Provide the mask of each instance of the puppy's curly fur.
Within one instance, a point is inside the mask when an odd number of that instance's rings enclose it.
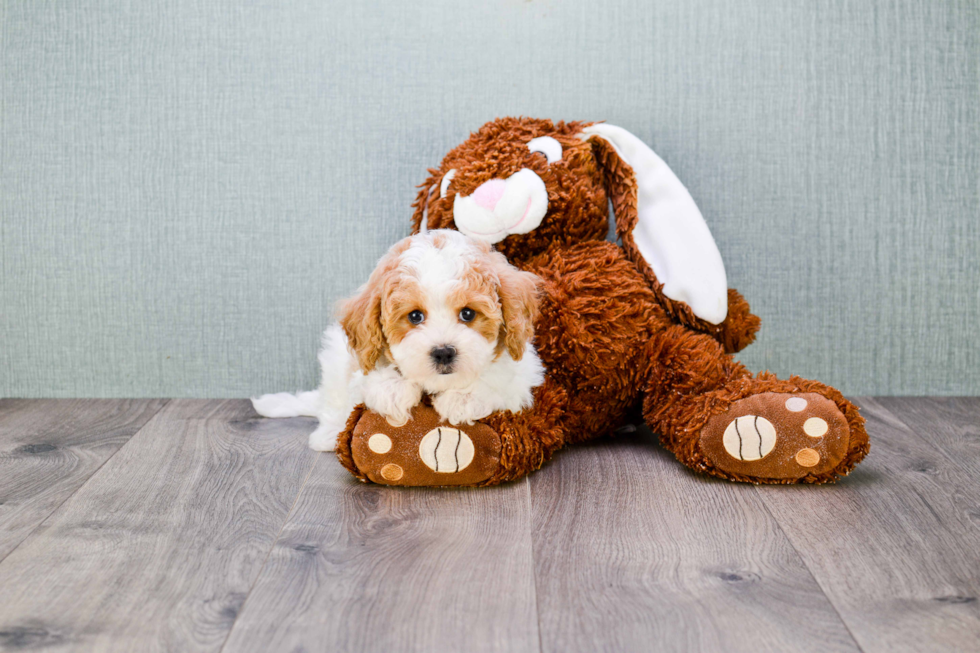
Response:
[[[538,315],[538,277],[517,269],[485,242],[474,241],[455,231],[433,231],[401,240],[388,251],[357,294],[342,304],[340,322],[325,331],[319,359],[322,375],[318,392],[268,395],[252,400],[258,413],[269,416],[304,414],[319,417],[320,425],[310,438],[311,448],[330,451],[354,407],[361,403],[384,416],[391,425],[405,425],[413,408],[428,394],[436,411],[449,423],[470,424],[497,411],[520,411],[532,404],[532,390],[543,382],[544,369],[531,341],[534,322]]]

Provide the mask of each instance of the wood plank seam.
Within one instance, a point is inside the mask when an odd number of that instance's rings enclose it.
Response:
[[[942,453],[942,442],[911,434],[916,429],[872,397],[856,397],[879,444],[853,478],[831,487],[777,491],[758,486],[766,505],[861,650],[973,650],[966,642],[975,641],[979,623],[974,606],[977,594],[976,557],[978,530],[972,501],[957,501],[958,490],[975,487],[975,473],[969,473],[967,462],[949,464],[949,456]]]
[[[925,436],[921,430],[901,417],[902,411],[896,411],[881,402],[875,397],[859,397],[860,401],[867,399],[875,404],[877,408],[891,416],[894,420],[900,424],[920,442],[940,457],[944,459],[956,469],[961,471],[965,477],[971,477],[975,474],[958,457],[947,451],[945,446],[941,445]],[[916,493],[933,516],[939,521],[941,519],[929,502],[916,491]],[[930,396],[923,397],[903,397],[907,400],[923,399],[927,400],[937,398]],[[980,525],[972,521],[965,521],[976,530],[980,530]],[[961,397],[949,397],[956,400]]]
[[[318,461],[325,454],[321,453],[313,457],[308,471],[294,498],[293,502],[267,552],[249,588],[241,605],[236,614],[221,646],[218,651],[223,653],[231,636],[235,629],[253,591],[268,563],[271,555],[280,540],[284,530],[296,508],[303,491],[307,484]]]
[[[529,541],[531,559],[532,577],[531,587],[533,591],[533,597],[538,635],[538,649],[539,653],[544,653],[542,637],[542,630],[540,608],[538,600],[538,592],[536,567],[535,550],[533,532],[533,510],[530,477],[526,477],[522,480],[525,485],[526,489],[527,514],[529,515],[529,526],[527,534]]]
[[[752,486],[706,478],[679,465],[645,426],[635,435],[576,446],[532,477],[535,560],[542,647],[546,651],[637,650],[720,650],[743,651],[778,650],[861,650],[796,550],[768,512]]]
[[[121,445],[109,456],[77,487],[52,509],[44,519],[40,521],[13,547],[4,555],[0,559],[0,564],[16,551],[54,515],[66,503],[73,497],[95,477],[109,461],[131,442],[133,438],[154,421],[163,409],[170,403],[171,399],[167,398],[162,400],[163,402],[150,418],[138,429],[131,434],[126,440],[126,442]]]
[[[858,649],[863,652],[866,650],[863,647],[831,596],[827,593],[827,588],[823,585],[806,560],[805,556],[798,549],[792,538],[788,534],[783,527],[783,525],[776,516],[770,509],[765,496],[760,490],[760,486],[756,485],[755,488],[756,493],[760,500],[760,503],[765,511],[776,525],[783,537],[789,544],[797,556],[800,562],[807,571],[816,585],[826,598],[828,603],[837,615],[841,623]]]
[[[902,417],[903,410],[894,410],[872,396],[870,399],[882,410],[888,413],[918,440],[948,462],[954,468],[963,473],[964,477],[969,478],[975,476],[975,471],[966,466],[960,458],[948,451],[946,447],[926,437],[922,430]],[[931,505],[920,494],[920,498],[934,516],[939,519]],[[904,397],[905,400],[923,399],[929,401],[938,397],[925,396],[926,397]],[[965,522],[969,524],[976,530],[980,530],[980,526],[977,522],[969,520]],[[951,399],[973,399],[973,397],[939,397]]]
[[[530,543],[528,520],[525,489],[518,482],[487,489],[393,488],[359,483],[329,456],[320,458],[223,651],[322,650],[383,650],[538,651],[540,637],[530,631],[539,627],[534,608]]]
[[[157,642],[169,650],[216,651],[223,644],[233,621],[308,475],[301,471],[320,457],[306,446],[310,420],[264,421],[255,415],[247,401],[175,400],[146,424],[117,456],[0,567],[0,650],[7,645],[42,644],[53,649],[143,650]]]
[[[926,443],[932,449],[936,451],[944,458],[966,474],[970,475],[971,471],[962,465],[962,461],[957,457],[946,451],[946,448],[938,445],[923,434],[921,430],[911,423],[902,418],[902,412],[893,410],[883,403],[877,402],[880,406],[908,429],[914,435],[921,441]],[[971,398],[973,397],[949,397],[952,399]],[[935,397],[921,397],[925,399],[932,399]],[[909,397],[905,399],[915,399],[919,397]]]

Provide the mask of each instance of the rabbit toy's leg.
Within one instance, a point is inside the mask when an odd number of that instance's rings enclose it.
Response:
[[[794,377],[783,381],[768,373],[752,376],[745,367],[732,359],[712,337],[674,325],[649,344],[650,364],[643,403],[643,415],[652,430],[661,434],[661,443],[687,466],[726,479],[762,483],[828,482],[848,473],[868,452],[868,439],[856,407],[834,389],[821,383]]]

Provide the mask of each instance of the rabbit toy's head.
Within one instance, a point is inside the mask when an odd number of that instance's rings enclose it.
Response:
[[[554,243],[570,244],[584,240],[605,238],[607,231],[607,195],[590,144],[579,137],[587,123],[566,123],[526,118],[502,118],[486,124],[466,141],[447,154],[439,168],[430,171],[430,176],[422,186],[415,204],[414,228],[419,229],[424,215],[427,229],[454,228],[476,239],[492,243],[512,260],[528,257],[542,251]]]
[[[488,123],[447,154],[438,169],[429,169],[429,177],[421,186],[414,205],[414,231],[452,227],[471,237],[492,244],[512,262],[519,263],[554,246],[570,246],[583,241],[604,239],[608,231],[608,201],[613,201],[617,233],[629,258],[648,271],[669,299],[686,303],[696,317],[719,325],[727,315],[727,280],[719,251],[692,197],[666,164],[640,140],[622,128],[600,123],[564,122],[526,118],[502,118]]]

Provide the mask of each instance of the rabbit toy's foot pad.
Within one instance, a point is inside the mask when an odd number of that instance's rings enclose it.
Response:
[[[750,396],[733,403],[727,412],[712,417],[701,432],[700,445],[706,457],[718,470],[749,480],[758,479],[763,482],[768,479],[789,480],[832,473],[848,452],[849,427],[844,415],[833,401],[815,393],[783,393],[767,392]]]
[[[380,415],[372,411],[366,411],[356,423],[351,441],[351,455],[358,470],[372,482],[388,485],[417,486],[442,486],[475,485],[488,479],[499,467],[501,448],[499,435],[488,426],[478,422],[471,425],[451,425],[443,422],[436,411],[429,406],[419,405],[413,409],[411,418],[404,426],[394,427]]]

